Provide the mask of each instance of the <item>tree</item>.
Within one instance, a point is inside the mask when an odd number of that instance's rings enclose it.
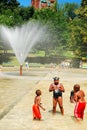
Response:
[[[2,14],[4,9],[5,10],[9,9],[13,11],[14,11],[14,9],[19,7],[20,4],[19,3],[17,0],[0,0],[0,11]]]
[[[35,11],[33,7],[32,6],[30,7],[20,7],[19,15],[21,16],[24,22],[29,20],[29,19],[33,17]]]
[[[16,25],[16,24],[21,22],[22,20],[20,16],[18,16],[19,14],[19,5],[20,5],[18,1],[16,0],[1,0],[0,3],[0,23],[8,26],[12,26]]]
[[[75,11],[77,17],[73,19],[75,20],[71,21],[72,36],[73,43],[72,44],[72,48],[75,54],[80,57],[85,56],[87,56],[87,10],[86,12],[87,8],[87,1],[86,0],[82,0],[82,2],[80,8]]]
[[[74,3],[65,3],[64,7],[64,11],[68,21],[70,21],[76,17],[76,15],[74,11],[76,10],[74,9],[78,9],[79,5]]]
[[[60,8],[60,9],[57,10],[57,12],[48,8],[47,9],[37,10],[36,10],[34,15],[33,18],[37,20],[42,21],[40,22],[44,24],[42,25],[47,25],[47,31],[44,37],[46,38],[44,39],[46,39],[44,43],[42,41],[42,44],[38,45],[37,44],[37,48],[39,45],[39,49],[42,48],[44,49],[46,54],[48,55],[51,54],[52,51],[54,54],[55,55],[62,55],[66,47],[67,42],[65,38],[64,33],[68,32],[67,31],[67,27],[66,24],[67,24],[65,15],[64,14],[64,10]],[[61,54],[60,52],[61,50]]]

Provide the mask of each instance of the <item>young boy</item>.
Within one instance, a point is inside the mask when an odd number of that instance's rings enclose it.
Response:
[[[75,117],[78,121],[83,120],[85,107],[86,107],[86,102],[84,96],[85,98],[85,94],[83,90],[80,90],[75,94],[74,99],[76,102],[76,104],[74,110],[74,115]]]
[[[32,107],[33,115],[33,119],[37,120],[35,119],[41,120],[41,116],[40,109],[41,107],[45,112],[45,108],[43,108],[43,106],[41,104],[41,96],[40,98],[41,94],[41,90],[37,89],[39,90],[36,90],[36,95],[34,101],[34,105]]]
[[[74,93],[74,100],[76,103],[74,110],[74,116],[78,121],[83,120],[85,107],[86,107],[86,102],[84,96],[85,98],[85,94],[83,90],[80,90],[80,85],[76,84],[75,86],[74,84],[74,91],[77,90],[78,87],[78,91]]]

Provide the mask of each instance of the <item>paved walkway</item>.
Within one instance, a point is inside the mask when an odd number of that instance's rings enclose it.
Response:
[[[48,73],[39,83],[34,86],[31,87],[33,88],[27,91],[29,92],[25,95],[23,97],[4,117],[0,120],[0,130],[87,130],[87,109],[86,107],[84,119],[83,121],[79,123],[74,120],[72,116],[73,116],[73,114],[74,104],[71,104],[69,101],[69,95],[74,83],[80,83],[82,87],[82,89],[84,89],[86,94],[87,94],[87,88],[86,90],[87,84],[87,72],[84,72],[84,70],[78,71],[80,70],[65,70],[61,71],[55,70],[53,71]],[[52,108],[52,93],[49,93],[48,88],[49,90],[49,86],[52,81],[52,77],[59,75],[60,79],[60,83],[61,82],[64,84],[66,92],[63,94],[64,104],[65,114],[66,115],[62,116],[59,111],[59,107],[57,107],[57,112],[54,116],[51,112]],[[43,119],[42,121],[33,121],[32,118],[32,107],[35,94],[35,90],[38,89],[38,88],[42,90],[42,101],[43,105],[46,109],[46,111],[41,111]],[[26,79],[28,83],[28,81],[30,79]],[[86,95],[86,100],[87,100],[87,96]]]

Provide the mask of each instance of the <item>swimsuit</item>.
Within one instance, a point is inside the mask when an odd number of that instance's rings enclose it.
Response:
[[[86,102],[77,102],[74,110],[74,115],[76,118],[80,118],[83,119],[85,107],[86,107]]]
[[[39,106],[36,104],[35,103],[32,107],[33,115],[33,119],[41,119],[41,115]]]
[[[59,90],[54,90],[53,93],[53,97],[56,98],[60,97],[61,96],[62,98],[62,92]]]

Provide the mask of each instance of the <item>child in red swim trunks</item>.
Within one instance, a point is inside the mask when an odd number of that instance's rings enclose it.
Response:
[[[74,110],[74,115],[77,120],[83,120],[85,107],[86,107],[86,102],[84,96],[85,98],[85,94],[83,90],[81,90],[77,91],[74,95],[74,99],[76,103]],[[75,87],[79,87],[79,88],[81,87],[77,84],[76,83]]]
[[[36,95],[34,101],[34,105],[32,107],[33,115],[33,119],[36,119],[41,120],[41,116],[40,109],[41,107],[45,112],[45,108],[43,108],[43,107],[40,102],[41,102],[41,96],[40,98],[41,94],[41,90],[37,89],[39,90],[36,90]]]
[[[76,120],[81,120],[79,119],[83,120],[85,107],[86,107],[86,102],[77,102],[74,110],[74,116],[78,119]]]

